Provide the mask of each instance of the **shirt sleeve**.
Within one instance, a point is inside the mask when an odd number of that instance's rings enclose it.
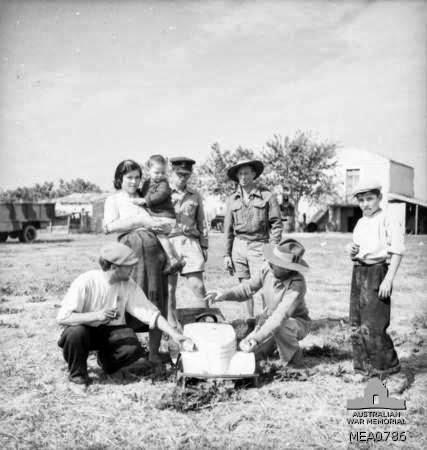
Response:
[[[271,243],[275,244],[279,244],[282,234],[283,224],[282,224],[280,208],[275,195],[271,194],[269,201],[269,210],[268,217],[269,215],[270,233],[271,237],[270,238]]]
[[[252,336],[258,343],[263,341],[280,327],[283,321],[291,317],[297,306],[300,298],[304,296],[306,289],[304,280],[298,280],[293,280],[284,292],[281,300],[275,309],[258,331],[254,332]]]
[[[392,220],[388,219],[387,218],[386,223],[387,249],[388,253],[403,255],[405,251],[404,236],[404,225],[401,221],[396,218]]]
[[[115,195],[114,197],[113,195],[106,198],[104,206],[104,219],[103,221],[104,225],[111,223],[118,219],[119,219],[119,212],[115,199]]]
[[[197,219],[196,217],[197,223],[197,227],[199,231],[199,240],[201,248],[207,249],[209,244],[208,243],[208,227],[203,205],[203,200],[200,194],[198,194],[198,198]]]
[[[262,288],[263,271],[259,271],[252,279],[242,281],[239,285],[231,289],[224,292],[224,295],[227,300],[242,301],[246,300]]]
[[[126,304],[126,311],[142,322],[148,324],[151,329],[155,328],[157,320],[160,315],[160,312],[156,306],[148,300],[145,294],[140,287],[133,283],[133,288],[130,293],[128,300]]]
[[[81,277],[78,277],[71,285],[68,290],[62,302],[61,307],[56,318],[59,323],[69,317],[73,313],[79,313],[83,312],[86,294],[86,287]]]
[[[234,235],[233,218],[231,206],[231,196],[227,201],[226,206],[226,210],[224,220],[224,226],[225,248],[225,256],[231,256],[232,252],[233,245],[234,239]]]

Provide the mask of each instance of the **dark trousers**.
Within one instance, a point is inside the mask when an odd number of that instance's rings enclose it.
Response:
[[[355,370],[385,372],[399,366],[399,361],[391,339],[387,331],[390,321],[390,298],[380,299],[378,295],[380,285],[386,275],[388,267],[386,263],[371,265],[355,265],[353,269],[351,289],[350,308],[351,339],[353,350],[353,362]]]
[[[143,355],[143,350],[134,331],[126,326],[106,326],[92,327],[84,325],[79,325],[75,326],[69,326],[65,328],[57,344],[63,349],[63,356],[68,365],[70,376],[80,376],[87,377],[87,359],[90,351],[94,350],[98,350],[98,362],[106,373],[110,373],[114,372],[121,368],[134,362]]]

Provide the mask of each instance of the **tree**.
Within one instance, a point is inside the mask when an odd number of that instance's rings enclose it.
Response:
[[[102,192],[101,188],[95,184],[87,180],[81,178],[77,178],[66,182],[62,179],[59,180],[59,188],[55,192],[55,197],[59,197],[68,195],[72,193],[82,193],[93,192],[97,193]]]
[[[228,178],[227,171],[231,166],[235,164],[240,160],[249,159],[253,159],[255,155],[253,150],[244,148],[240,146],[234,151],[227,150],[221,151],[219,143],[215,143],[211,146],[211,150],[207,158],[203,163],[196,166],[195,175],[195,186],[204,193],[208,193],[218,195],[223,198],[231,193],[235,190],[235,183]]]
[[[47,181],[42,184],[37,183],[29,187],[21,187],[11,190],[0,190],[0,201],[34,201],[47,200],[65,196],[74,193],[97,192],[102,192],[101,188],[95,184],[81,178],[77,178],[67,182],[62,179],[59,180],[58,188],[55,187],[55,183]]]
[[[335,193],[335,186],[336,150],[337,144],[330,142],[319,142],[313,139],[310,134],[299,131],[293,139],[276,135],[266,144],[266,148],[263,152],[262,158],[268,170],[265,171],[264,179],[269,186],[285,185],[289,187],[295,208],[295,215],[297,219],[301,199],[305,198],[311,203],[333,197]]]

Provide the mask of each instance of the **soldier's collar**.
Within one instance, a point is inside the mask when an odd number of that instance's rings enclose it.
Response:
[[[262,198],[262,195],[260,190],[259,187],[255,186],[250,192],[248,195],[249,197],[252,196],[256,196],[260,198]],[[242,197],[242,189],[240,185],[235,192],[235,197]]]
[[[171,186],[172,192],[183,192],[193,194],[195,193],[195,190],[187,185],[183,191],[178,191],[178,190],[175,186]]]

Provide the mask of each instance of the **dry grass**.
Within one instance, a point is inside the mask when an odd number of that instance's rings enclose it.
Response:
[[[243,388],[194,412],[181,413],[171,409],[156,409],[163,394],[173,391],[175,384],[172,377],[155,378],[135,376],[128,372],[105,377],[98,368],[94,358],[90,359],[91,374],[96,382],[87,389],[70,385],[66,378],[66,368],[56,342],[59,330],[55,322],[57,307],[70,282],[81,272],[96,267],[98,249],[106,239],[102,236],[71,236],[43,234],[41,242],[29,245],[12,242],[0,245],[0,299],[0,341],[1,345],[0,386],[0,448],[150,448],[220,448],[370,448],[371,446],[350,447],[345,400],[361,395],[366,382],[352,374],[347,319],[351,267],[342,250],[350,235],[299,235],[307,250],[307,259],[313,268],[308,277],[308,302],[314,322],[313,333],[302,342],[306,355],[306,370],[281,370],[274,361],[266,365],[259,389]],[[408,430],[409,436],[402,448],[427,448],[426,420],[427,376],[426,338],[427,334],[427,307],[425,302],[427,257],[425,252],[427,237],[409,237],[408,252],[397,278],[393,299],[391,331],[403,366],[405,377],[386,380],[390,390],[407,401],[407,425],[398,431]],[[212,235],[207,277],[207,287],[231,286],[236,281],[223,273],[221,267],[221,235]],[[235,319],[244,313],[244,306],[231,303],[221,306],[227,319]],[[179,306],[191,306],[191,293],[182,283],[179,288]],[[376,443],[375,448],[394,447],[391,443]]]

